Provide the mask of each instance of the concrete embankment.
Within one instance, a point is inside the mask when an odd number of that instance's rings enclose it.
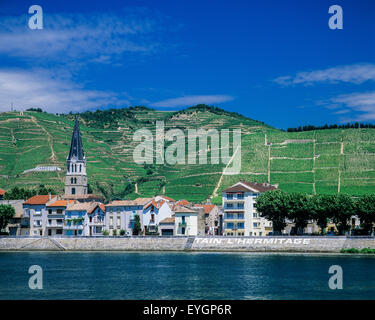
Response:
[[[316,236],[312,237],[277,236],[269,237],[157,237],[49,237],[5,237],[0,237],[0,251],[212,251],[235,252],[322,252],[332,253],[340,252],[341,248],[357,248],[355,249],[370,248],[375,249],[375,237],[320,237]]]

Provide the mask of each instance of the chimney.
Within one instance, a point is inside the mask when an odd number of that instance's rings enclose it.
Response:
[[[51,199],[51,193],[50,192],[48,193],[49,199],[50,201]]]

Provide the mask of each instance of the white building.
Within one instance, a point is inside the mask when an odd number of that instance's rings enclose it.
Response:
[[[174,214],[175,222],[175,230],[174,235],[179,236],[194,236],[198,235],[198,211],[181,206],[179,206],[175,205],[174,210],[175,216]]]
[[[47,214],[47,219],[46,230],[48,236],[58,236],[64,234],[63,229],[64,222],[65,218],[65,211],[68,205],[75,202],[72,200],[55,200],[57,201],[52,201],[46,206]]]
[[[256,197],[261,193],[270,190],[276,190],[275,186],[269,184],[252,182],[240,181],[223,191],[222,196],[222,210],[224,215],[223,219],[224,225],[224,235],[235,236],[261,236],[268,235],[269,232],[272,232],[272,222],[260,217],[254,205],[256,201]]]
[[[160,221],[164,220],[164,219],[172,217],[172,211],[171,207],[169,203],[163,200],[155,201],[154,200],[144,206],[142,217],[143,222],[144,234],[148,232],[157,232]]]
[[[120,235],[121,230],[125,230],[125,235],[131,235],[134,227],[135,216],[138,215],[140,218],[141,226],[141,230],[144,230],[143,223],[143,211],[144,207],[152,201],[152,198],[138,198],[134,200],[118,200],[110,202],[109,204],[105,205],[106,218],[105,225],[105,229],[110,233],[108,234],[113,235],[115,230],[115,234]]]
[[[48,233],[47,229],[48,217],[48,213],[47,206],[56,200],[56,196],[52,195],[35,195],[23,203],[23,218],[29,218],[30,224],[30,236],[46,236]]]

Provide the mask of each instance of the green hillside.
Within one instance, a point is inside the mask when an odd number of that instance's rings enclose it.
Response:
[[[298,191],[310,193],[347,193],[353,195],[359,195],[375,191],[375,129],[336,129],[288,133],[273,128],[257,121],[219,109],[200,106],[177,112],[156,111],[142,107],[109,111],[87,112],[79,114],[82,137],[87,161],[87,169],[90,186],[94,192],[105,194],[107,198],[129,198],[151,196],[162,193],[176,199],[184,198],[193,201],[202,201],[211,196],[219,195],[221,190],[241,179],[278,184],[280,189],[290,192]],[[68,153],[73,126],[74,115],[59,115],[29,111],[0,113],[0,188],[8,189],[14,186],[36,187],[39,183],[52,188],[62,193],[65,171],[65,160]],[[133,133],[140,128],[147,128],[155,133],[155,120],[164,120],[166,131],[173,128],[178,128],[185,131],[189,128],[242,129],[242,160],[241,175],[222,175],[224,164],[192,165],[136,165],[132,157],[134,148],[138,143],[133,142]],[[55,172],[23,172],[38,166],[58,166],[64,170]]]

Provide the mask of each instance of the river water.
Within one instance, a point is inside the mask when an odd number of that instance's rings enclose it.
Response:
[[[156,252],[55,252],[2,252],[0,256],[0,299],[180,299],[375,299],[375,257],[359,255],[268,254],[258,253],[178,253]],[[343,271],[343,290],[331,290],[328,285],[328,280],[332,275],[328,271],[331,265],[340,265]],[[28,272],[30,265],[39,265],[43,271],[43,289],[30,289],[28,283],[31,276]]]

